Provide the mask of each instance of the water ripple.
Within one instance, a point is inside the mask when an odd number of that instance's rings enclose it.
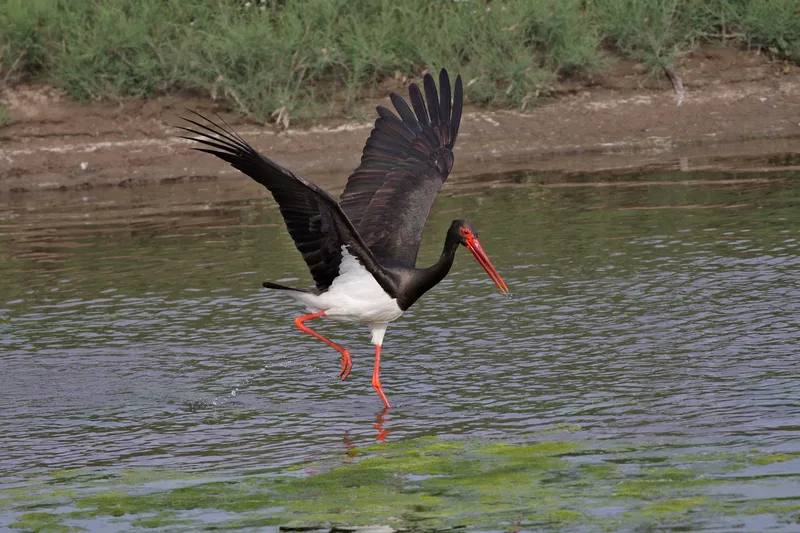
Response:
[[[687,205],[748,203],[739,209],[629,210],[631,206],[661,205],[658,191],[619,191],[615,197],[569,188],[534,197],[494,188],[483,196],[442,196],[431,219],[420,262],[434,262],[453,212],[467,214],[480,229],[483,244],[515,295],[505,299],[468,254],[459,254],[453,273],[388,330],[382,361],[384,390],[396,406],[382,423],[389,440],[431,435],[507,438],[564,424],[578,425],[587,437],[668,441],[705,451],[754,447],[798,451],[800,420],[797,371],[800,336],[800,226],[797,185],[783,181],[756,191],[695,187],[682,196]],[[320,322],[318,330],[352,349],[355,369],[346,384],[337,380],[338,354],[292,327],[299,309],[279,296],[259,290],[261,278],[303,285],[308,277],[270,202],[234,201],[203,211],[179,204],[165,209],[198,214],[186,220],[157,217],[142,199],[116,200],[97,213],[67,196],[57,225],[45,212],[20,206],[1,237],[0,274],[10,282],[0,289],[0,383],[2,468],[5,472],[95,466],[185,466],[199,469],[276,467],[347,449],[344,442],[374,442],[380,404],[370,386],[373,353],[367,330]]]

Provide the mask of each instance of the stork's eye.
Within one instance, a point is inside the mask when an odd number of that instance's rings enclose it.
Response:
[[[461,232],[463,237],[468,239],[473,237],[473,233],[468,229],[466,228],[461,228]]]

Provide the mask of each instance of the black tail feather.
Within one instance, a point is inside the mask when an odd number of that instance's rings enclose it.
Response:
[[[269,289],[286,290],[300,292],[309,292],[305,290],[289,287],[265,281],[262,284],[263,287]]]

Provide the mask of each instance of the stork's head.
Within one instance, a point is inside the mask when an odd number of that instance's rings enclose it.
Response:
[[[482,247],[478,239],[478,232],[476,228],[466,220],[456,220],[452,222],[449,232],[459,243],[467,248],[474,256],[490,277],[504,294],[509,292],[508,288],[492,264]]]

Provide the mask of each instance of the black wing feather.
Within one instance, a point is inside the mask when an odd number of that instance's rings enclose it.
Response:
[[[443,68],[439,76],[439,95],[432,76],[426,75],[423,80],[424,94],[415,83],[409,87],[410,107],[404,99],[394,92],[390,97],[398,115],[380,105],[377,110],[379,116],[363,151],[361,164],[350,177],[341,198],[341,207],[377,259],[384,265],[414,266],[424,226],[436,195],[452,169],[454,147],[460,122],[463,102],[463,89],[460,75],[456,80],[453,102],[448,73]]]
[[[437,92],[436,86],[431,76],[425,76],[423,82],[429,115],[430,121],[434,129],[438,129],[440,122],[439,98]]]
[[[416,117],[404,99],[398,94],[393,92],[390,96],[390,100],[400,116],[404,125],[412,131],[412,133],[422,131],[422,128]],[[392,118],[397,120],[397,116],[385,107],[379,105],[378,110],[379,116],[380,116],[389,120]]]
[[[195,127],[180,127],[197,137],[185,137],[206,146],[195,150],[211,154],[226,161],[268,189],[278,204],[290,235],[309,268],[318,290],[323,291],[329,288],[339,272],[343,246],[365,266],[387,290],[391,290],[391,282],[334,198],[321,188],[294,174],[259,153],[233,131],[195,113],[199,117],[207,122],[207,125],[190,119],[183,119]]]
[[[439,85],[440,96],[439,113],[440,118],[439,121],[442,124],[448,124],[448,120],[450,119],[451,105],[451,96],[449,80],[446,71],[443,70],[440,74]],[[450,144],[451,140],[449,136],[451,133],[448,127],[448,137],[444,139],[445,145]]]
[[[430,126],[430,121],[423,97],[419,87],[415,84],[411,84],[409,88],[409,97],[417,120],[424,130],[425,126]],[[426,75],[428,78],[430,75]]]
[[[454,145],[458,132],[461,120],[463,103],[463,90],[461,78],[459,76],[456,81],[453,102],[453,109],[451,115],[450,129],[451,131],[452,137],[449,142],[451,147]]]

